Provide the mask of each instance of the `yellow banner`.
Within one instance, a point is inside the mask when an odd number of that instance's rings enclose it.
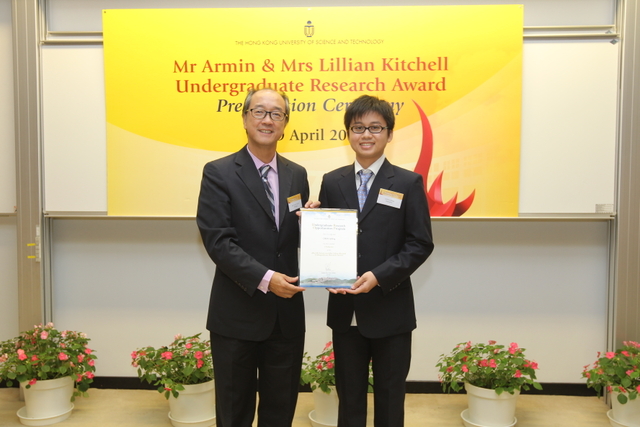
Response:
[[[433,216],[518,216],[523,10],[521,5],[492,6],[429,6],[314,8],[188,9],[103,10],[104,51],[107,107],[108,215],[194,216],[203,164],[238,150],[247,142],[240,113],[247,89],[269,86],[287,93],[291,102],[291,119],[278,146],[279,153],[308,168],[312,199],[316,200],[323,173],[353,161],[342,119],[346,105],[361,94],[372,94],[391,102],[397,117],[394,139],[385,152],[392,163],[423,174]]]

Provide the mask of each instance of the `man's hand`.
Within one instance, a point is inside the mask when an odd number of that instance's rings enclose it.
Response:
[[[280,297],[285,298],[290,298],[297,293],[305,290],[306,289],[292,284],[298,282],[298,277],[290,277],[275,271],[269,283],[269,291]]]
[[[308,208],[315,209],[320,207],[321,203],[318,201],[310,201],[310,200],[305,203],[304,208]],[[296,210],[296,214],[299,218],[301,216],[301,212],[299,209],[297,212]]]
[[[374,288],[379,284],[377,279],[374,274],[370,270],[358,278],[351,288],[326,288],[330,293],[337,294],[352,294],[367,293]]]
[[[370,270],[358,278],[354,284],[352,285],[351,289],[346,289],[346,293],[352,294],[367,293],[377,286],[379,283],[377,279],[374,274]]]

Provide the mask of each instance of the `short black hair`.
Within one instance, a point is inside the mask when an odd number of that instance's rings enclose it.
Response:
[[[359,119],[371,111],[379,114],[384,118],[388,131],[392,131],[395,124],[395,116],[391,106],[387,101],[379,99],[378,97],[367,95],[362,95],[349,104],[345,112],[344,121],[345,128],[348,132],[352,121]]]

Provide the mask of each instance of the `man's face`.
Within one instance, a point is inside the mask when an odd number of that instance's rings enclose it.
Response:
[[[286,120],[278,121],[274,121],[268,113],[263,119],[257,119],[253,117],[251,112],[247,111],[243,118],[244,127],[247,132],[249,146],[257,148],[275,146],[283,134],[286,122]],[[262,90],[253,94],[248,110],[255,109],[253,110],[278,111],[284,113],[286,108],[285,102],[281,95],[276,92],[269,90]]]
[[[359,164],[366,168],[380,158],[384,152],[387,143],[391,141],[393,136],[393,131],[384,128],[379,134],[372,134],[369,130],[365,130],[364,133],[358,134],[349,129],[349,142],[356,155],[356,158]],[[380,114],[375,112],[369,112],[359,118],[352,120],[350,127],[355,126],[362,126],[366,127],[373,126],[381,126],[386,127],[386,122]]]

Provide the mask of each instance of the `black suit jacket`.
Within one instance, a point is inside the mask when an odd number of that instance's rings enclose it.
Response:
[[[428,206],[422,178],[419,174],[394,166],[386,159],[373,182],[363,210],[359,215],[358,258],[358,276],[370,270],[376,277],[380,285],[365,294],[351,295],[330,294],[328,308],[327,323],[334,331],[345,332],[351,324],[354,311],[360,333],[367,338],[381,338],[411,331],[416,327],[415,308],[410,276],[428,257],[434,249]],[[320,201],[323,208],[358,209],[354,164],[334,170],[324,176],[320,192]],[[377,203],[378,195],[381,188],[404,194],[400,209]]]
[[[297,215],[289,210],[287,198],[299,194],[303,205],[308,200],[309,190],[306,169],[277,154],[279,185],[279,231],[276,225],[259,173],[245,146],[238,152],[205,165],[203,175],[196,219],[206,250],[216,265],[209,306],[207,329],[218,334],[234,338],[255,341],[265,340],[273,330],[277,318],[284,336],[293,337],[305,332],[303,296],[300,292],[290,299],[281,298],[270,292],[264,293],[256,288],[268,269],[294,277],[298,275],[299,224]]]

